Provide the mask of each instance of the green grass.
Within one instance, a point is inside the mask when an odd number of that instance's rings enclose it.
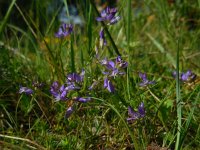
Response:
[[[191,2],[187,0],[169,4],[165,0],[157,1],[148,0],[139,2],[131,1],[121,1],[117,2],[118,14],[122,17],[119,22],[111,26],[98,22],[94,19],[99,15],[99,6],[92,1],[78,1],[79,14],[85,20],[83,28],[75,24],[73,34],[64,38],[59,39],[54,36],[59,26],[58,15],[62,7],[62,3],[55,8],[55,12],[48,14],[48,2],[42,2],[36,1],[32,2],[27,7],[14,0],[8,4],[7,10],[0,20],[0,137],[0,149],[75,149],[79,150],[88,149],[134,149],[138,150],[150,148],[166,148],[179,150],[200,149],[200,119],[199,115],[200,91],[199,77],[200,71],[199,53],[200,49],[199,39],[200,35],[200,4],[199,0]],[[80,73],[84,67],[85,75],[83,87],[79,92],[69,93],[72,97],[78,95],[91,96],[92,100],[86,103],[74,103],[75,111],[68,119],[63,118],[67,108],[72,105],[72,100],[56,102],[49,92],[52,81],[65,82],[67,74],[74,72]],[[114,60],[119,54],[129,64],[125,75],[116,77],[112,81],[116,89],[115,93],[109,93],[103,86],[104,75],[102,73],[103,68],[99,62],[105,57]],[[136,109],[141,102],[145,104],[146,116],[130,124],[126,120],[128,116],[128,105]],[[196,81],[184,82],[172,77],[173,70],[179,75],[189,69],[197,75]],[[20,85],[33,88],[32,81],[44,82],[42,90],[34,88],[35,92],[32,96],[18,93]],[[143,88],[138,86],[141,81],[138,72],[146,72],[149,80],[153,80],[157,83]],[[99,30],[104,27],[107,44],[102,49],[99,45]],[[88,92],[87,88],[95,81],[98,83],[94,90]],[[67,8],[69,3],[65,0],[63,6]],[[14,22],[15,16],[20,22]],[[99,53],[98,58],[96,54],[97,48]],[[69,9],[66,14],[69,15]]]

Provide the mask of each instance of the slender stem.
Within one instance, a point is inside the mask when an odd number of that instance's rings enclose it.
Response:
[[[27,142],[36,146],[40,149],[42,150],[46,150],[47,149],[42,146],[38,144],[34,141],[32,141],[29,139],[22,138],[18,137],[11,136],[0,134],[0,137],[5,138],[13,139]]]
[[[177,129],[177,137],[176,141],[175,150],[179,150],[180,148],[180,139],[182,124],[181,120],[182,116],[181,101],[180,86],[179,71],[179,40],[178,43],[177,55],[176,62],[176,98],[177,114],[177,120],[178,124]]]
[[[71,72],[75,72],[75,64],[74,51],[73,44],[74,38],[73,40],[73,35],[71,35],[71,51],[70,55],[71,61]]]
[[[127,89],[128,99],[130,100],[131,99],[130,94],[130,90],[129,79],[129,75],[130,61],[130,40],[131,26],[131,0],[128,0],[128,16],[127,21],[128,19],[127,28],[127,39],[128,53],[128,65],[129,63],[127,70]]]
[[[159,102],[161,101],[150,89],[148,86],[147,88],[150,93],[154,98],[156,100]]]

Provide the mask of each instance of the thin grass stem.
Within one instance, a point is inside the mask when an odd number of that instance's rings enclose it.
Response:
[[[175,147],[175,150],[179,150],[180,148],[180,142],[182,127],[182,110],[181,99],[180,86],[179,71],[179,42],[180,42],[178,39],[177,57],[176,58],[176,99],[177,115],[177,135]]]

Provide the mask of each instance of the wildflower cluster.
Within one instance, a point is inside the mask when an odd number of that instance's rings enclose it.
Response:
[[[114,8],[107,7],[106,9],[102,11],[100,15],[101,15],[101,17],[97,17],[96,20],[100,22],[102,21],[106,22],[111,25],[116,23],[120,20],[120,16],[118,16],[116,15],[117,11],[117,10],[118,9]]]
[[[82,90],[84,82],[85,75],[85,71],[83,69],[80,74],[74,73],[76,72],[71,73],[66,76],[66,80],[62,85],[57,81],[53,82],[50,88],[50,93],[56,101],[74,102],[66,110],[65,117],[67,118],[74,112],[75,108],[74,106],[75,102],[79,102],[83,103],[90,102],[91,98],[88,93],[99,83],[95,81],[86,91]],[[100,59],[98,56],[98,60],[103,68],[102,72],[103,76],[100,81],[103,81],[103,86],[107,91],[111,93],[115,93],[116,89],[113,83],[118,76],[122,76],[126,74],[126,69],[128,66],[128,62],[124,61],[121,56],[117,56],[114,60],[109,60],[108,58]],[[106,25],[111,25],[115,24],[120,20],[120,16],[117,15],[117,9],[108,7],[101,12],[100,16],[95,19],[100,22],[105,22]],[[138,111],[134,111],[132,107],[128,105],[128,113],[129,117],[127,119],[128,122],[131,123],[138,119],[144,118],[146,114],[145,109],[144,102],[141,102],[138,107]],[[57,38],[61,38],[65,37],[69,35],[73,32],[73,24],[68,24],[62,23],[58,30],[58,32],[54,34]],[[196,79],[196,75],[189,70],[185,73],[181,73],[179,77],[181,81],[185,82]],[[139,86],[144,87],[155,84],[155,81],[150,81],[147,77],[146,73],[141,73],[140,71],[139,76],[142,80],[139,84]],[[101,28],[99,35],[100,43],[100,47],[103,48],[103,46],[107,44],[106,38],[104,32],[104,28]],[[19,94],[24,93],[28,95],[34,94],[34,90],[30,88],[26,87],[20,87]],[[41,85],[34,83],[35,87],[39,87]],[[172,76],[176,77],[176,72],[174,72]]]
[[[59,38],[65,37],[72,33],[73,31],[73,25],[71,24],[62,23],[61,27],[60,25],[58,32],[54,35]]]
[[[139,73],[139,77],[143,80],[142,81],[139,85],[142,87],[144,87],[148,85],[155,84],[155,81],[149,81],[147,78],[146,74],[144,73]]]
[[[67,75],[66,82],[62,85],[59,84],[58,81],[53,82],[52,87],[51,85],[50,91],[52,95],[55,99],[57,101],[61,101],[59,100],[66,101],[71,100],[80,102],[84,103],[89,101],[92,99],[89,97],[83,97],[80,95],[73,97],[72,97],[70,93],[74,92],[76,93],[81,90],[83,84],[84,74],[85,76],[85,72],[83,69],[82,72],[80,74],[74,73],[70,73],[72,74]],[[71,106],[67,109],[66,114],[66,118],[67,116],[68,118],[73,111],[73,106]]]
[[[105,88],[110,92],[114,92],[114,87],[111,81],[111,79],[116,77],[118,75],[123,75],[126,73],[122,70],[126,68],[127,68],[128,64],[127,62],[122,60],[121,57],[122,56],[118,56],[115,60],[115,62],[111,60],[107,60],[107,58],[106,58],[101,61],[101,65],[103,65],[105,67],[106,71],[103,71],[104,76],[105,74],[104,81],[104,88]]]
[[[133,110],[131,106],[128,107],[128,112],[129,118],[127,118],[127,120],[130,124],[131,123],[136,120],[144,117],[145,116],[145,112],[144,103],[143,102],[139,104],[141,105],[138,106],[138,111],[137,112]]]

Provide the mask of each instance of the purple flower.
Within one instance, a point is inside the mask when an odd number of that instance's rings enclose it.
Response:
[[[184,82],[191,81],[195,80],[196,76],[197,75],[190,70],[188,70],[188,71],[184,73],[184,72],[181,73],[179,77],[180,80]],[[172,75],[175,79],[177,75],[176,76],[176,71],[174,71],[173,73],[172,71]]]
[[[136,112],[135,112],[130,105],[128,108],[128,112],[129,118],[127,118],[127,121],[130,123],[136,120],[144,117],[145,115],[145,111],[144,104],[142,101],[138,107],[138,111]]]
[[[81,88],[80,86],[83,81],[85,72],[84,69],[83,69],[81,73],[80,74],[80,75],[76,73],[72,73],[67,76],[67,86],[68,84],[67,89],[70,90],[77,90]]]
[[[117,23],[120,19],[120,17],[118,16],[116,16],[117,10],[118,9],[114,8],[107,7],[106,9],[102,11],[100,15],[101,15],[101,17],[97,17],[96,20],[100,22],[102,21],[106,21],[110,23],[108,24],[113,24]]]
[[[60,88],[58,82],[56,81],[54,82],[53,83],[50,90],[51,94],[53,95],[57,102],[58,101],[63,100],[67,100],[66,96],[68,91],[67,90],[67,89],[63,84]]]
[[[56,37],[61,38],[67,36],[73,32],[73,25],[71,24],[67,24],[63,23],[59,28],[58,32],[55,34]]]
[[[173,71],[172,74],[172,75],[175,79],[177,74],[176,72],[177,71]]]
[[[66,110],[65,117],[65,118],[69,118],[70,117],[74,110],[73,106],[71,106]]]
[[[196,74],[195,74],[190,70],[189,70],[185,73],[181,73],[181,80],[185,82],[185,81],[194,80],[196,78]]]
[[[91,100],[91,98],[89,97],[83,98],[85,97],[79,97],[75,99],[80,102],[85,103]]]
[[[34,93],[35,92],[31,89],[27,87],[23,87],[21,86],[19,90],[19,92],[20,94],[25,93],[26,95],[30,95]]]
[[[75,82],[80,83],[78,82],[83,82],[85,72],[84,68],[81,73],[80,74],[80,75],[76,73],[72,73],[67,76],[68,83],[69,82]]]
[[[139,73],[139,75],[142,80],[142,81],[139,85],[142,87],[146,86],[150,84],[155,84],[155,81],[149,81],[147,78],[146,74],[145,73],[143,74],[144,73]]]
[[[115,62],[110,60],[109,62],[106,58],[101,61],[101,64],[104,65],[109,72],[103,72],[104,74],[109,75],[115,77],[117,75],[123,75],[126,73],[123,71],[119,71],[122,69],[126,68],[128,65],[128,63],[122,60],[120,56],[117,57]]]
[[[113,93],[115,89],[114,88],[114,87],[110,80],[107,79],[109,78],[105,78],[104,81],[104,88],[106,88],[109,92]]]
[[[121,56],[118,56],[116,59],[116,63],[120,65],[118,66],[121,68],[127,68],[128,64],[127,62],[122,60]]]
[[[102,28],[99,33],[100,39],[100,47],[102,47],[106,45],[107,43],[107,42],[105,38],[104,31],[104,29]]]
[[[110,20],[110,25],[117,23],[121,18],[120,16],[118,16],[114,17],[114,18]]]

